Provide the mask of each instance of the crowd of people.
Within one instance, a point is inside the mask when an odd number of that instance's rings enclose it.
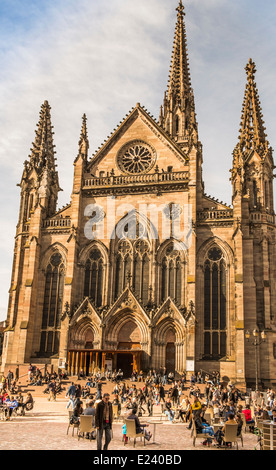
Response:
[[[190,430],[194,425],[197,433],[206,434],[206,438],[201,444],[221,446],[226,423],[238,423],[238,435],[240,435],[245,425],[250,432],[255,432],[257,418],[265,420],[276,420],[276,392],[271,389],[261,393],[253,393],[249,398],[232,384],[222,383],[219,373],[205,374],[201,372],[191,376],[188,381],[185,372],[176,378],[173,373],[168,373],[164,367],[158,371],[151,370],[146,373],[142,371],[134,371],[129,381],[125,379],[122,370],[114,371],[98,372],[87,377],[81,370],[77,381],[73,382],[65,389],[64,381],[69,379],[64,372],[43,372],[30,364],[28,375],[28,383],[33,386],[47,385],[43,392],[49,395],[48,400],[56,401],[57,395],[65,391],[65,396],[68,400],[66,407],[72,410],[71,421],[75,423],[79,422],[81,415],[93,415],[93,425],[98,431],[87,435],[86,439],[97,439],[98,450],[102,448],[103,435],[105,432],[105,449],[107,449],[110,441],[114,404],[118,414],[135,421],[136,433],[142,433],[148,441],[152,438],[151,433],[146,429],[147,425],[141,423],[140,418],[152,417],[154,407],[160,406],[159,413],[167,417],[168,423],[185,423]],[[6,377],[2,377],[0,388],[0,405],[6,420],[10,419],[15,410],[23,415],[25,411],[33,407],[33,397],[29,391],[24,398],[17,384],[17,379],[10,370]],[[209,414],[224,423],[215,433]],[[122,432],[125,443],[127,443],[126,426],[122,425]],[[109,395],[105,384],[109,384],[108,390],[113,390]]]
[[[17,384],[17,380],[15,379],[12,371],[9,371],[6,377],[2,376],[0,384],[0,411],[2,418],[7,421],[11,419],[12,415],[18,414],[25,415],[26,411],[31,410],[33,407],[34,401],[31,393],[28,391],[24,397]]]
[[[238,424],[238,434],[240,436],[245,425],[249,431],[253,433],[256,427],[255,417],[272,420],[276,415],[276,396],[274,391],[269,389],[266,394],[259,394],[251,399],[230,383],[222,384],[218,373],[203,376],[201,372],[191,377],[187,383],[185,372],[177,379],[163,371],[149,371],[146,375],[139,373],[133,373],[130,383],[123,380],[123,375],[120,371],[119,376],[115,373],[103,377],[101,373],[88,378],[84,386],[72,382],[66,393],[68,399],[67,408],[73,408],[73,419],[78,420],[81,414],[86,414],[87,407],[96,419],[98,404],[103,402],[108,394],[108,404],[117,405],[118,413],[129,419],[135,419],[137,433],[143,433],[147,440],[151,440],[151,434],[146,429],[146,425],[141,423],[139,418],[153,416],[153,406],[160,406],[160,412],[168,417],[168,423],[186,423],[189,430],[195,424],[197,433],[206,434],[206,438],[201,444],[221,446],[226,424]],[[216,433],[211,422],[204,418],[210,414],[224,423]],[[103,393],[104,386],[107,381],[114,382],[111,400],[109,394]],[[108,447],[109,439],[109,429],[106,425],[106,441]],[[99,435],[98,449],[101,449],[102,431]],[[126,442],[126,428],[123,424],[123,437]],[[111,419],[111,411],[108,418]]]

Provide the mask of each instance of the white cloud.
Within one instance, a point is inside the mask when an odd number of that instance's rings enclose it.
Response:
[[[60,0],[43,2],[43,14],[34,2],[13,0],[6,14],[17,14],[13,29],[6,16],[0,15],[0,61],[0,144],[1,184],[1,227],[0,246],[1,262],[0,281],[1,302],[0,319],[5,317],[10,277],[15,228],[17,221],[19,201],[19,190],[15,185],[20,181],[24,160],[28,157],[41,105],[46,98],[51,103],[60,182],[64,192],[60,194],[59,207],[69,202],[72,187],[73,161],[76,155],[82,114],[87,113],[91,154],[107,137],[138,100],[157,117],[167,83],[176,17],[177,0],[140,0],[136,2],[129,0]],[[231,154],[237,139],[245,81],[244,67],[250,56],[257,62],[257,80],[269,137],[272,145],[276,127],[276,118],[274,114],[276,60],[274,54],[276,5],[272,1],[260,2],[253,0],[186,0],[186,19],[191,72],[196,102],[200,136],[204,150],[204,177],[207,193],[231,203],[231,189],[228,170],[231,166]],[[26,13],[23,6],[29,3],[31,8]]]

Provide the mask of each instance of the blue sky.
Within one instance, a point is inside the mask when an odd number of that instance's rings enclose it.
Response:
[[[73,164],[77,151],[83,112],[87,114],[91,156],[135,104],[139,101],[157,118],[167,84],[174,33],[178,0],[100,0],[0,0],[0,169],[1,173],[0,292],[0,321],[6,318],[15,232],[19,205],[19,188],[15,185],[20,182],[24,161],[28,158],[41,105],[46,98],[52,106],[52,122],[54,126],[60,183],[63,190],[59,199],[59,208],[69,202],[72,186]],[[207,193],[227,203],[231,204],[231,186],[229,180],[233,149],[237,141],[246,77],[244,68],[250,57],[257,63],[256,76],[268,137],[272,147],[276,148],[276,79],[276,1],[269,0],[185,0],[186,24],[190,65],[200,137],[203,145],[204,158],[203,175]]]

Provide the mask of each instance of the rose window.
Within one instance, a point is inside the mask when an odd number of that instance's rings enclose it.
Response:
[[[153,166],[155,162],[155,153],[153,149],[147,144],[143,142],[139,141],[135,141],[128,144],[122,148],[118,155],[117,159],[117,163],[120,170],[125,173],[130,174],[140,174],[148,172]]]

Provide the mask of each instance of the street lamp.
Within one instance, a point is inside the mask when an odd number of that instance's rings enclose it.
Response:
[[[253,337],[253,341],[251,343],[255,348],[255,360],[256,380],[256,393],[258,390],[258,348],[262,343],[266,341],[266,334],[264,330],[260,333],[260,332],[258,328],[254,329],[252,333]],[[250,342],[251,334],[249,330],[247,330],[245,334],[245,339],[246,337],[247,342]]]

